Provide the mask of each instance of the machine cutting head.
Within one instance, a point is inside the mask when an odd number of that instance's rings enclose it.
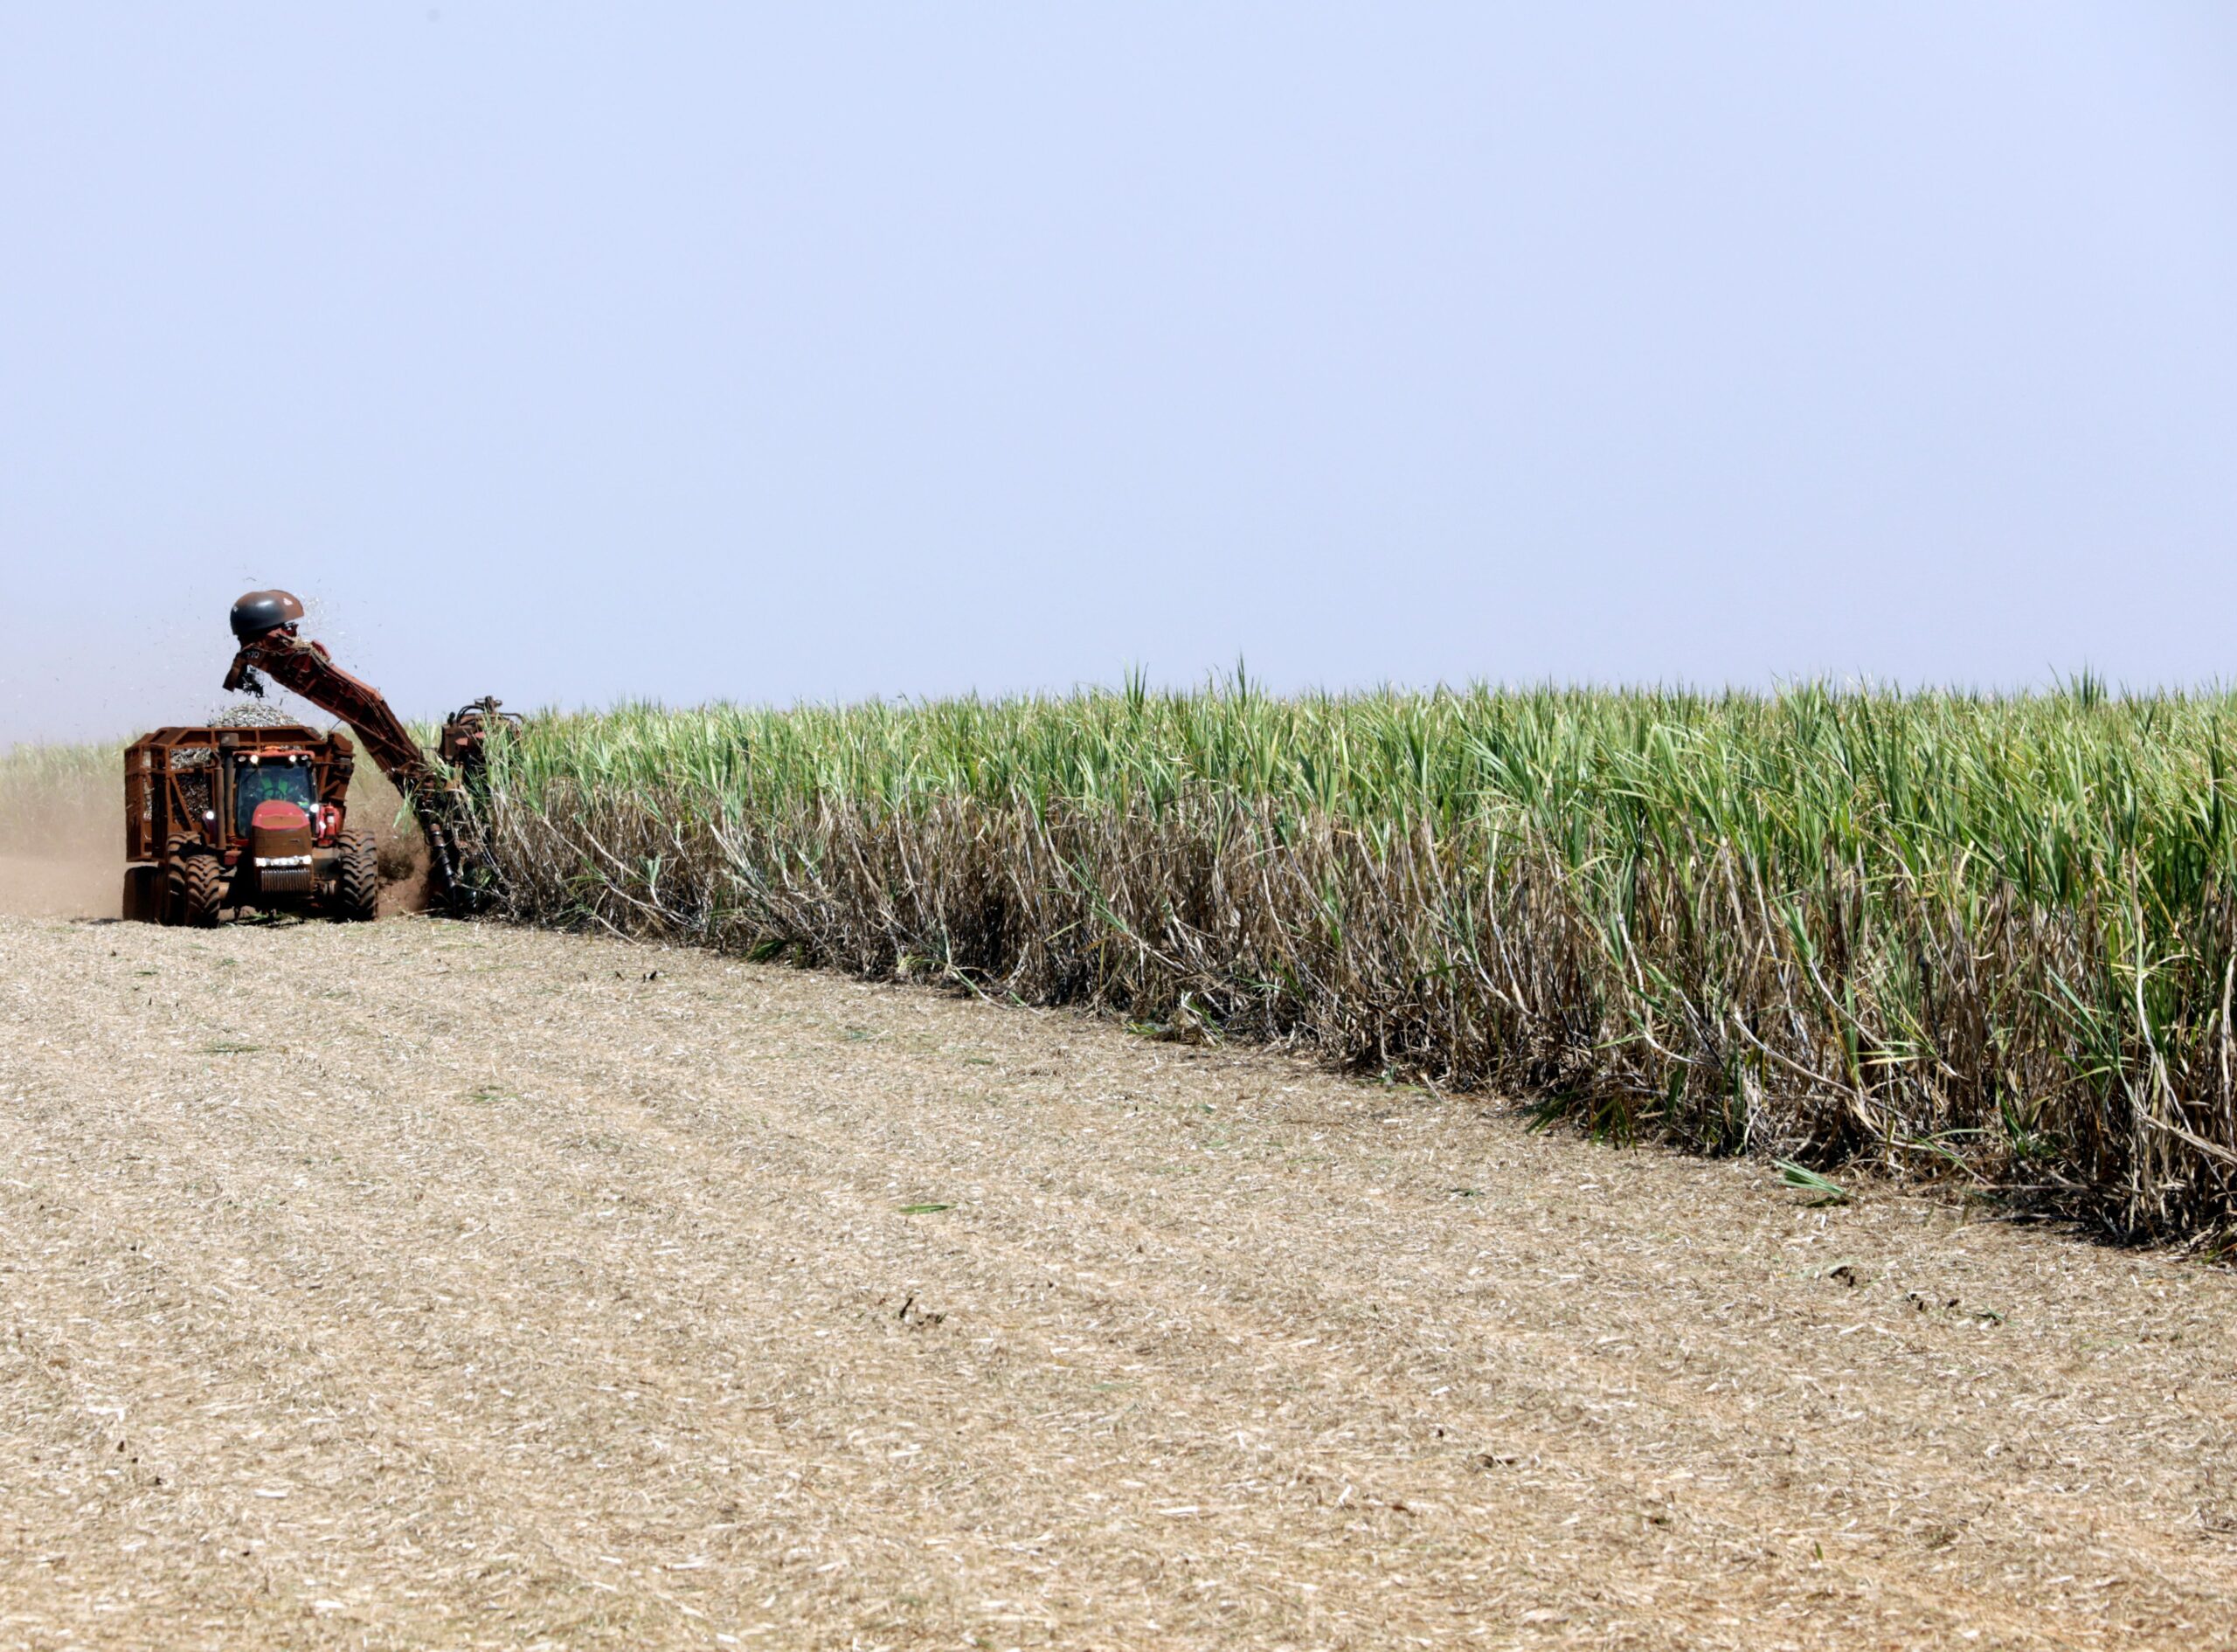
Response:
[[[238,641],[246,644],[274,631],[293,626],[304,618],[304,605],[293,594],[278,589],[247,592],[236,600],[231,612],[231,627]]]

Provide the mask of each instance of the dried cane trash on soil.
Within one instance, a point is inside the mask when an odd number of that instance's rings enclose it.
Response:
[[[1761,1164],[1692,1161],[1530,1131],[1506,1109],[1333,1079],[1289,1061],[1139,1039],[1100,1022],[583,937],[410,920],[212,933],[0,921],[0,1647],[907,1645],[2213,1646],[2237,1608],[2236,1281],[2213,1269],[1991,1224],[1864,1184],[1829,1206]]]

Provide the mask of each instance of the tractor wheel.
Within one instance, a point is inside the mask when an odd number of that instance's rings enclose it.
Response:
[[[176,926],[212,927],[217,924],[225,889],[223,866],[217,856],[197,844],[175,845],[166,861],[164,922]]]
[[[336,915],[347,921],[369,921],[376,916],[378,890],[377,851],[372,834],[363,831],[346,831],[339,837],[335,892]]]

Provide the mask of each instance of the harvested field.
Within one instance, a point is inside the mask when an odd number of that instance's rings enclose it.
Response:
[[[0,918],[0,1648],[950,1646],[2215,1646],[2237,1620],[2237,1283],[2216,1268],[1998,1224],[1893,1191],[1812,1209],[1757,1162],[1688,1159],[1528,1130],[1512,1108],[1345,1081],[1277,1056],[1154,1043],[1100,1021],[614,941],[412,919],[208,931]]]

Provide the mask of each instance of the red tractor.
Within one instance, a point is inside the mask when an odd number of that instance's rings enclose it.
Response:
[[[346,827],[346,798],[355,751],[349,738],[298,725],[165,728],[131,744],[125,755],[128,858],[122,909],[126,919],[196,926],[216,924],[222,909],[289,910],[352,919],[374,917],[377,892],[377,852],[371,833]]]

